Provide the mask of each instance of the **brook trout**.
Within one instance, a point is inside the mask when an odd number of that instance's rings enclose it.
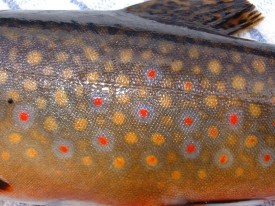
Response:
[[[2,198],[45,202],[67,200],[91,201],[111,205],[156,205],[178,203],[226,202],[230,201],[271,198],[275,196],[275,109],[275,89],[274,85],[275,46],[236,38],[228,35],[255,24],[263,17],[247,0],[164,0],[146,2],[120,11],[98,12],[66,12],[4,11],[0,12],[0,189]]]

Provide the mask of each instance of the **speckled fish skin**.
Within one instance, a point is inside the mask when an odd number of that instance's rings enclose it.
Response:
[[[80,15],[88,17],[90,24],[51,20],[53,14],[39,13],[0,12],[0,159],[1,197],[39,201],[47,201],[65,199],[92,201],[115,205],[156,205],[177,202],[230,201],[235,200],[268,198],[275,195],[275,143],[274,88],[275,46],[197,31],[134,18],[122,12],[111,12],[103,14],[73,13],[73,17]]]

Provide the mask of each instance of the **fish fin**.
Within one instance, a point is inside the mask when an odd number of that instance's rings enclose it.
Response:
[[[128,7],[126,11],[147,19],[153,20],[161,23],[180,26],[189,27],[187,28],[225,35],[236,33],[248,27],[253,26],[263,18],[260,12],[255,9],[254,5],[248,2],[248,0],[151,0],[143,3]]]
[[[9,184],[5,181],[1,179],[0,180],[0,193],[1,191],[8,192],[12,190],[10,184]]]

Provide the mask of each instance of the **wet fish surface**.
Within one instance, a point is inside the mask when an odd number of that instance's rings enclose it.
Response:
[[[91,201],[111,205],[158,205],[269,199],[275,196],[275,115],[274,111],[275,97],[275,46],[236,38],[228,35],[253,25],[263,18],[247,0],[200,0],[190,1],[165,0],[145,2],[120,11],[92,12],[76,12],[4,11],[0,12],[0,183],[0,197],[11,199],[48,202],[62,200]]]

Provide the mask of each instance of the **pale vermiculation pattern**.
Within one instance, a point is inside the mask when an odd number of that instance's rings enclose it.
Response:
[[[201,193],[201,189],[209,188],[215,197],[223,197],[223,191],[216,191],[224,184],[225,190],[235,185],[244,189],[240,195],[253,196],[256,192],[246,193],[251,182],[255,185],[264,185],[270,190],[274,189],[274,133],[275,129],[274,104],[274,56],[267,51],[260,52],[255,49],[243,49],[235,46],[221,45],[197,39],[104,27],[49,23],[49,25],[34,23],[16,28],[8,24],[21,24],[16,21],[1,23],[0,38],[1,51],[0,78],[1,109],[0,114],[1,147],[0,151],[2,174],[10,183],[16,198],[23,192],[36,198],[44,195],[34,192],[36,187],[43,186],[48,193],[48,198],[71,197],[78,199],[93,198],[101,202],[104,196],[110,197],[110,202],[129,202],[136,198],[146,202],[156,199],[183,197],[197,200],[204,200],[209,192]],[[239,190],[233,188],[230,194],[238,197]],[[17,168],[16,174],[10,174],[10,168]]]

